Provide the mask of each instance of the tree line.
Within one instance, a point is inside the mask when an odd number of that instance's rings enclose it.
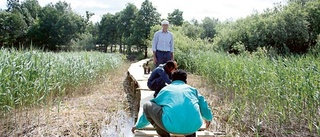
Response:
[[[89,21],[91,16],[95,14],[87,11],[86,16],[82,16],[72,11],[70,4],[60,1],[55,4],[51,3],[43,7],[40,6],[37,0],[26,0],[22,2],[18,0],[7,0],[7,9],[3,10],[0,10],[0,47],[27,47],[31,46],[53,51],[60,47],[70,47],[73,45],[86,49],[93,49],[97,43],[101,46],[120,45],[120,51],[125,50],[131,53],[131,46],[135,45],[140,49],[146,49],[147,46],[146,41],[150,36],[151,27],[160,23],[160,15],[149,0],[144,1],[140,9],[130,3],[127,4],[125,9],[114,14],[108,13],[102,16],[101,21],[96,23]],[[176,22],[181,24],[182,16],[182,12],[178,10],[177,16],[174,12],[171,16],[170,20],[174,21],[177,18],[181,19]],[[122,48],[122,45],[127,45],[126,49]]]
[[[20,2],[17,0],[7,0],[7,9],[0,10],[0,47],[6,47],[27,48],[31,46],[51,51],[55,51],[59,49],[65,49],[94,50],[98,47],[104,51],[114,51],[113,47],[119,47],[118,51],[122,53],[131,53],[132,51],[145,52],[146,56],[147,49],[150,45],[154,26],[159,26],[162,19],[160,14],[149,0],[144,1],[139,10],[133,3],[128,3],[124,9],[114,14],[108,13],[104,14],[99,22],[94,23],[89,20],[95,14],[88,11],[82,16],[74,12],[71,8],[70,4],[60,1],[54,4],[50,3],[43,7],[40,6],[37,0],[27,0]],[[260,48],[274,49],[280,53],[290,52],[297,53],[304,53],[316,46],[320,31],[319,27],[320,21],[320,1],[316,0],[291,0],[284,4],[279,4],[261,13],[256,12],[244,18],[233,21],[228,21],[222,22],[214,18],[206,17],[200,21],[194,19],[186,22],[183,18],[183,11],[176,9],[171,13],[168,14],[167,20],[176,28],[181,28],[180,31],[184,36],[194,40],[203,39],[211,42],[222,50],[232,53],[238,53],[242,51],[248,51],[253,52]]]
[[[108,46],[111,46],[111,52],[113,45],[120,45],[119,51],[122,52],[130,53],[133,46],[139,51],[147,50],[147,47],[150,46],[150,32],[152,27],[160,24],[161,20],[160,15],[149,0],[144,1],[139,10],[133,3],[128,3],[123,10],[114,14],[108,13],[104,14],[101,19],[100,22],[94,23],[90,21],[90,17],[95,14],[87,11],[85,16],[81,16],[73,11],[70,4],[60,1],[54,4],[50,3],[43,7],[40,6],[37,0],[27,0],[20,2],[17,0],[7,0],[7,9],[0,11],[0,46],[5,47],[27,47],[31,46],[53,51],[57,50],[62,47],[66,48],[66,49],[75,47],[81,50],[86,49],[88,50],[96,48],[97,44],[106,50]],[[202,38],[213,38],[214,34],[214,27],[218,20],[215,19],[207,18],[203,20],[203,25],[194,20],[193,23],[198,26],[201,25],[203,32],[199,35]],[[190,24],[186,24],[183,18],[183,11],[176,9],[171,13],[169,13],[167,19],[173,26],[184,26],[188,27]],[[196,38],[199,34],[186,33],[186,35]]]
[[[55,4],[51,3],[43,7],[40,6],[37,0],[26,0],[20,3],[18,0],[7,0],[7,10],[0,10],[0,45],[3,47],[14,47],[25,46],[26,48],[32,45],[35,47],[38,47],[49,50],[56,50],[57,46],[68,45],[70,44],[72,40],[76,39],[88,29],[89,17],[85,18],[73,12],[69,4],[65,2],[60,1]]]

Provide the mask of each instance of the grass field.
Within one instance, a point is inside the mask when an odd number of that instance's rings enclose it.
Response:
[[[233,55],[210,51],[188,50],[190,51],[177,52],[176,57],[181,66],[189,70],[208,78],[217,89],[218,94],[223,95],[223,102],[230,105],[230,108],[224,110],[227,116],[224,120],[228,123],[239,129],[239,131],[245,133],[250,131],[257,135],[297,135],[297,133],[301,135],[320,135],[320,57],[316,57],[311,55],[295,56],[285,56],[287,57],[278,56],[272,57],[265,54],[255,54]]]
[[[34,51],[22,51],[1,49],[0,54],[0,112],[4,115],[10,111],[21,107],[30,106],[39,106],[47,104],[47,99],[54,100],[56,96],[75,95],[80,94],[77,89],[92,84],[99,75],[117,67],[122,64],[122,56],[117,54],[108,54],[96,52],[69,52],[57,53]]]
[[[320,131],[320,57],[311,55],[273,56],[263,53],[259,53],[236,55],[222,53],[210,50],[211,45],[203,41],[192,43],[196,46],[189,47],[178,39],[177,49],[175,55],[180,67],[204,77],[208,80],[200,83],[208,98],[218,124],[216,129],[220,131],[226,130],[228,135],[271,136],[320,136]],[[6,127],[3,133],[7,135],[16,131],[33,134],[42,134],[49,129],[69,120],[70,125],[66,125],[62,128],[51,130],[47,133],[53,136],[55,131],[61,135],[89,135],[104,134],[105,129],[101,131],[101,127],[109,129],[110,124],[104,125],[104,115],[116,114],[118,109],[127,109],[127,106],[123,106],[124,99],[119,103],[111,103],[119,98],[123,97],[122,86],[118,84],[125,78],[119,77],[128,68],[116,69],[124,63],[121,55],[95,52],[67,52],[57,53],[34,51],[20,51],[3,49],[0,53],[0,61],[1,65],[0,72],[0,106],[1,115],[10,119],[3,119],[2,124]],[[63,96],[83,94],[87,86],[97,85],[96,80],[101,76],[113,76],[105,79],[105,83],[94,94],[68,100]],[[32,108],[36,106],[47,106],[44,115],[42,109],[38,110],[19,111],[20,108],[28,107]],[[26,127],[31,120],[31,128]],[[51,103],[59,104],[61,105],[47,105]],[[108,95],[113,93],[117,98]],[[117,72],[113,75],[105,74]],[[57,114],[60,120],[55,119]],[[197,83],[191,81],[190,84]],[[58,101],[64,103],[54,103]],[[207,46],[200,48],[201,45]],[[105,107],[110,105],[114,107]]]

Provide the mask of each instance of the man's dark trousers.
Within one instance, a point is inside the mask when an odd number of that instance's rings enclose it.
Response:
[[[167,61],[171,60],[171,52],[169,51],[158,51],[157,49],[156,54],[157,61],[156,66],[157,67],[161,64],[165,64]]]
[[[149,83],[148,81],[148,85],[149,89],[155,91],[154,95],[154,99],[155,98],[162,88],[166,86],[165,82],[163,81],[161,77],[159,77],[155,79]]]

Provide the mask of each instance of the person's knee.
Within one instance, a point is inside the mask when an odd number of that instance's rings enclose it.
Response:
[[[149,101],[147,101],[143,106],[143,111],[146,112],[147,112],[147,111],[152,105],[153,104]]]

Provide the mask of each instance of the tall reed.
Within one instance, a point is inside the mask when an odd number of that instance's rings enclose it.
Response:
[[[80,86],[85,83],[95,82],[95,78],[104,73],[119,66],[122,62],[122,58],[121,55],[115,54],[108,54],[96,52],[69,52],[57,53],[34,51],[22,51],[2,49],[0,52],[0,111],[3,114],[16,108],[33,105],[42,105],[48,97],[64,96],[66,91]],[[72,94],[77,94],[77,91],[68,91]]]

